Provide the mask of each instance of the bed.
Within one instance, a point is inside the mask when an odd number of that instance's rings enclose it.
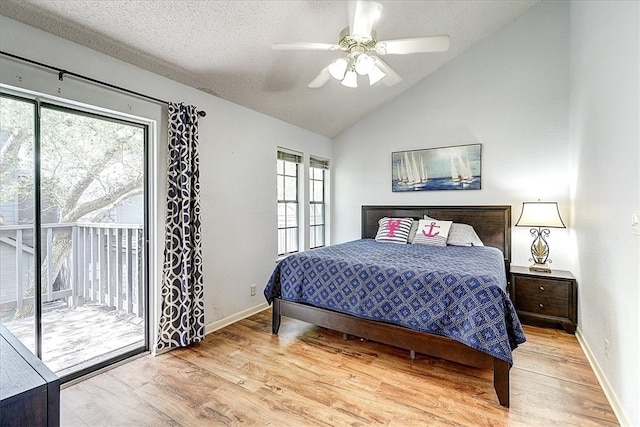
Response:
[[[265,290],[265,296],[272,304],[272,333],[278,333],[282,316],[294,318],[336,331],[409,350],[413,359],[416,352],[475,367],[493,371],[493,383],[500,405],[509,407],[509,371],[512,364],[511,351],[526,339],[506,290],[511,254],[510,240],[511,206],[362,206],[361,240],[291,255],[277,265]],[[380,219],[385,217],[422,219],[428,217],[472,226],[486,247],[461,248],[457,247],[437,248],[420,245],[399,245],[375,241]],[[416,260],[428,259],[441,267],[416,267]],[[427,300],[425,294],[438,295],[437,301],[447,301],[445,305]],[[416,286],[420,286],[420,298],[410,294],[418,291]],[[429,323],[421,321],[432,316],[436,321]],[[413,305],[419,299],[424,306]]]

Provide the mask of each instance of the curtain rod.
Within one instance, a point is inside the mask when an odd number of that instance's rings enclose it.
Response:
[[[0,54],[25,62],[32,64],[58,72],[58,79],[62,82],[65,74],[70,76],[82,79],[93,83],[107,87],[153,101],[162,104],[168,105],[169,102],[121,87],[89,77],[56,67],[6,52],[0,50]],[[201,117],[206,117],[206,111],[198,111],[198,115]]]

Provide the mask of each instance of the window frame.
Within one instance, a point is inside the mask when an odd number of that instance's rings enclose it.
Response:
[[[310,156],[309,175],[309,249],[312,249],[326,246],[327,242],[327,181],[329,166],[329,160],[323,159],[313,156]],[[315,200],[315,191],[316,185],[322,185],[322,200],[319,201]],[[315,222],[316,216],[315,214],[317,206],[321,206],[322,216],[322,222],[318,223]],[[321,230],[322,241],[319,245],[316,239],[318,235],[316,231],[319,227]],[[321,179],[315,179],[315,170],[321,171],[322,175]]]
[[[300,186],[300,175],[302,160],[302,154],[289,150],[278,148],[277,156],[276,179],[277,201],[277,257],[283,257],[300,251]],[[287,183],[293,183],[295,186],[294,198],[287,198]],[[294,206],[295,218],[291,223],[288,216],[290,206]],[[295,174],[291,174],[287,169],[287,163],[294,165]],[[281,206],[284,206],[284,220],[282,226],[280,216]],[[280,187],[282,181],[282,190]],[[284,230],[284,236],[281,235]]]

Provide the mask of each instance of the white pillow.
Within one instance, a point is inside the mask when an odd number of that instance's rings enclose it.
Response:
[[[416,244],[442,246],[446,246],[448,234],[452,224],[452,221],[441,221],[433,219],[423,219],[419,221],[418,229],[413,243]]]
[[[384,217],[379,220],[379,227],[375,239],[376,241],[402,244],[406,244],[408,240],[409,234],[413,220],[412,218],[394,218]]]
[[[475,231],[472,226],[465,224],[457,223],[453,223],[449,232],[447,240],[447,245],[460,246],[484,246],[482,242]]]
[[[413,220],[410,230],[408,238],[408,243],[412,244],[415,238],[419,222],[420,221]]]

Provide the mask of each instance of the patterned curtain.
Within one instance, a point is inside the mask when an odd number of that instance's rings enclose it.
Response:
[[[195,107],[182,104],[170,103],[168,107],[169,116],[168,139],[168,178],[164,260],[161,294],[161,306],[157,350],[161,350],[184,346],[201,341],[204,337],[204,315],[200,207],[199,159],[198,148],[198,115]]]

